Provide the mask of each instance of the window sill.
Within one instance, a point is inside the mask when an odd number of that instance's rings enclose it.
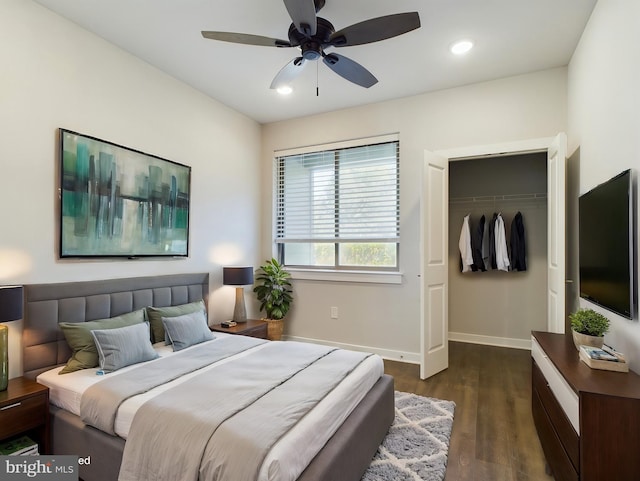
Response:
[[[403,274],[399,272],[379,271],[356,271],[344,270],[316,269],[286,268],[290,272],[292,280],[307,280],[320,281],[341,282],[364,283],[391,284],[402,284]]]

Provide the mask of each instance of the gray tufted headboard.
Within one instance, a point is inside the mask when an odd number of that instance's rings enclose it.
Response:
[[[66,362],[71,354],[58,322],[82,322],[112,317],[149,306],[163,307],[182,304],[204,299],[206,306],[209,292],[209,273],[195,273],[164,276],[145,277],[51,284],[26,285],[24,290],[25,310],[23,337],[23,370],[26,377],[34,378],[40,373]]]

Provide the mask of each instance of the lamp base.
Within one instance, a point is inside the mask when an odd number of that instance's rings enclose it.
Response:
[[[8,361],[8,330],[7,326],[0,324],[0,391],[6,391],[8,384],[8,368],[9,370]]]
[[[236,295],[234,312],[233,317],[234,322],[246,322],[247,319],[244,298],[244,287],[236,287]]]

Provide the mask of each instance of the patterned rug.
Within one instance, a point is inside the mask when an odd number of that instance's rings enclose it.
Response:
[[[395,419],[387,435],[380,446],[370,466],[363,476],[362,481],[442,481],[445,476],[449,443],[451,434],[455,402],[426,397],[395,391]]]

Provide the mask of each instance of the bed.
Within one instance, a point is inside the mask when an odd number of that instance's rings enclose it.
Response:
[[[70,355],[69,347],[58,325],[59,322],[83,322],[122,315],[147,306],[177,306],[207,298],[209,290],[208,274],[197,273],[168,276],[118,279],[72,283],[32,285],[25,287],[24,354],[24,369],[26,377],[45,379],[45,373],[65,363]],[[318,480],[359,480],[394,418],[393,379],[381,374],[354,404],[351,411],[342,415],[346,419],[311,458],[297,479],[301,481]],[[67,409],[52,404],[50,408],[52,417],[52,454],[73,454],[84,458],[91,457],[91,464],[80,466],[80,477],[86,481],[117,480],[124,451],[126,434],[111,435],[85,424],[74,410],[60,401],[56,402]],[[297,457],[296,453],[276,455],[284,458]],[[225,335],[219,335],[211,343],[224,339]],[[276,343],[265,343],[274,348]]]

